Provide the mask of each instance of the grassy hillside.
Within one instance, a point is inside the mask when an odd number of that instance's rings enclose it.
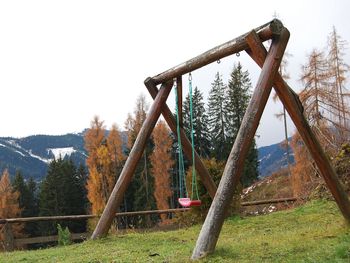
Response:
[[[268,215],[245,218],[230,218],[225,223],[217,247],[216,253],[201,262],[350,262],[350,229],[341,216],[334,202],[324,201],[315,201],[298,208],[274,213]],[[0,254],[0,262],[188,262],[200,230],[200,225],[189,228],[166,232],[140,233],[133,233],[117,236],[113,236],[97,241],[89,241],[79,244],[64,247],[33,251],[26,251]]]

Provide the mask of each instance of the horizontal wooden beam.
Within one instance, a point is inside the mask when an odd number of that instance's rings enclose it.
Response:
[[[200,68],[206,65],[219,60],[230,55],[243,51],[249,47],[245,37],[251,32],[248,32],[234,39],[213,48],[183,63],[155,76],[152,78],[156,85],[160,84],[172,79]],[[274,19],[274,20],[255,29],[254,30],[258,35],[262,42],[271,39],[274,35],[279,35],[284,27],[281,21]]]

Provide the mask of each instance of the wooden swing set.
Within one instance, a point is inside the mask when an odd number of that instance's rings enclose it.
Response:
[[[166,103],[169,94],[173,86],[173,80],[176,79],[178,102],[177,108],[181,111],[182,105],[182,76],[204,66],[228,56],[244,51],[262,68],[257,84],[244,116],[242,123],[225,167],[220,183],[217,188],[197,153],[192,150],[192,144],[187,138],[183,129],[179,127],[179,137],[182,143],[184,153],[190,161],[194,161],[197,172],[213,201],[201,230],[191,259],[201,258],[214,251],[226,214],[233,196],[233,192],[241,176],[245,158],[254,136],[270,93],[273,87],[289,114],[322,175],[340,210],[346,220],[350,223],[350,201],[339,180],[335,171],[311,129],[303,114],[303,107],[298,97],[283,79],[278,71],[289,37],[289,32],[278,19],[272,21],[234,39],[211,49],[206,52],[160,74],[146,79],[144,83],[154,101],[140,131],[118,180],[111,194],[101,217],[92,235],[91,239],[97,239],[107,234],[116,212],[122,201],[126,190],[131,180],[137,164],[141,157],[148,139],[161,113],[173,132],[177,134],[177,122]],[[272,40],[268,53],[262,43],[267,40]],[[159,91],[156,85],[161,85]]]

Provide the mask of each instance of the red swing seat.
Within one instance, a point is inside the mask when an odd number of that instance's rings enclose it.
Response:
[[[178,201],[180,205],[184,207],[188,207],[201,206],[201,200],[192,200],[189,198],[178,198]]]

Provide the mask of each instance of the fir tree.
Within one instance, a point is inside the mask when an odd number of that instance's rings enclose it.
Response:
[[[45,216],[72,215],[85,214],[86,198],[85,196],[84,185],[81,179],[77,174],[77,170],[74,164],[71,160],[64,160],[60,159],[52,161],[49,166],[47,175],[41,185],[39,199],[40,215]],[[86,220],[82,222],[71,222],[67,221],[57,222],[42,222],[41,227],[43,234],[56,234],[57,230],[56,226],[58,222],[63,226],[67,227],[73,232],[84,232],[86,229]]]
[[[248,71],[243,71],[242,67],[240,63],[236,64],[238,65],[234,65],[229,81],[227,91],[227,99],[225,100],[225,104],[227,120],[228,125],[227,132],[229,139],[228,147],[231,149],[238,133],[240,127],[247,107],[251,96],[250,97],[251,84]],[[241,182],[243,186],[247,186],[253,183],[258,177],[258,169],[257,150],[254,138],[251,147],[248,153],[245,161],[245,165],[243,173],[241,177]]]
[[[208,158],[210,154],[210,137],[208,125],[208,117],[205,108],[203,99],[203,95],[196,86],[192,95],[193,118],[193,123],[194,137],[195,149],[201,157]],[[183,105],[183,126],[187,135],[190,139],[191,128],[190,123],[190,98],[188,94]]]
[[[19,193],[19,206],[21,210],[21,217],[33,217],[38,216],[38,202],[36,194],[36,184],[32,177],[31,177],[27,183],[25,182],[21,172],[17,170],[13,183],[13,190]],[[31,236],[35,236],[37,233],[37,222],[29,222],[25,224],[24,229],[25,233]]]
[[[218,160],[226,160],[230,152],[228,132],[227,112],[225,107],[226,93],[226,88],[220,75],[217,73],[209,93],[208,104],[208,121],[211,140],[211,155]]]

